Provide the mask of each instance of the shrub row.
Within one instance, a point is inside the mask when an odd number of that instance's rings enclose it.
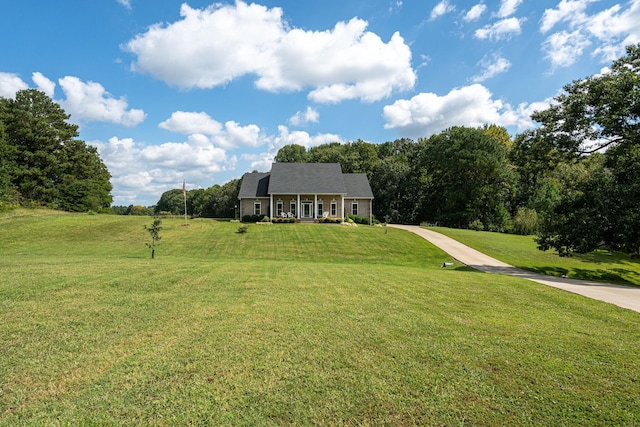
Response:
[[[272,219],[273,224],[274,223],[296,223],[296,218],[286,218],[276,217]]]
[[[253,223],[257,222],[262,221],[263,217],[262,215],[244,215],[242,218],[242,222]]]
[[[342,218],[321,218],[320,220],[319,218],[319,223],[326,223],[335,224],[340,223],[342,222]]]
[[[260,215],[244,215],[242,218],[242,222],[248,223],[263,222],[269,222],[268,217]],[[297,218],[284,218],[276,217],[271,220],[271,222],[276,223],[293,223],[297,222]],[[342,218],[321,218],[317,221],[320,223],[329,223],[334,224],[342,222]],[[368,218],[353,216],[359,220],[354,219],[354,222],[357,222],[361,224],[369,224]]]
[[[370,222],[368,217],[363,217],[355,215],[350,215],[347,217],[353,221],[353,222],[357,224],[370,225]]]

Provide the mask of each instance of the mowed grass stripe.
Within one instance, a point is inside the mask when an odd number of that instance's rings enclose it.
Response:
[[[451,259],[448,255],[416,236],[396,230],[365,226],[353,227],[342,227],[337,225],[299,224],[249,225],[249,233],[237,235],[238,224],[204,219],[189,221],[189,227],[183,226],[184,221],[180,219],[165,219],[162,224],[163,228],[156,256],[185,257],[215,259],[269,259],[329,262],[385,263],[422,266],[436,268],[445,260]],[[2,251],[6,254],[45,256],[99,255],[104,256],[146,258],[150,253],[144,245],[150,239],[143,225],[150,225],[151,219],[143,217],[91,216],[87,214],[38,217],[25,216],[13,221],[0,220],[0,230],[3,240]]]
[[[283,233],[282,241],[294,240],[307,226],[252,226],[246,235],[236,235],[234,225],[215,223],[187,230],[170,223],[154,261],[145,250],[116,257],[118,242],[139,231],[142,223],[123,218],[129,226],[103,240],[103,249],[89,245],[83,254],[46,254],[34,240],[27,256],[1,250],[0,289],[0,425],[102,424],[135,425],[209,424],[214,425],[349,424],[368,425],[634,425],[640,413],[638,313],[521,280],[456,269],[437,269],[441,254],[418,257],[405,252],[422,249],[426,244],[403,232],[389,233],[383,263],[350,260],[351,242],[368,239],[372,232],[385,239],[384,229],[308,226],[334,250],[310,259],[297,259],[285,249],[272,256],[269,235]],[[231,257],[207,243],[215,235],[225,250],[253,234],[248,256]],[[195,243],[175,247],[178,236],[186,236]],[[378,259],[364,247],[365,257]],[[102,258],[102,249],[115,254]]]

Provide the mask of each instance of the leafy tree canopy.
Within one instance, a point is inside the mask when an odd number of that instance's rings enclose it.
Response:
[[[187,211],[188,215],[212,218],[232,218],[235,214],[241,180],[234,179],[221,186],[217,184],[207,189],[197,189],[186,191]],[[154,209],[155,214],[168,213],[175,215],[184,215],[184,197],[181,189],[173,189],[167,191],[162,194]]]
[[[41,91],[29,89],[16,92],[15,99],[0,98],[0,126],[5,132],[0,131],[0,152],[2,159],[0,166],[0,196],[27,204],[41,204],[72,211],[97,210],[110,205],[112,198],[111,193],[110,175],[94,147],[87,146],[84,142],[76,139],[78,127],[66,121],[70,118],[61,107]]]
[[[422,210],[422,219],[437,220],[446,225],[465,228],[473,221],[479,221],[488,229],[503,230],[509,226],[509,215],[507,211],[515,189],[516,177],[507,157],[507,147],[500,139],[490,136],[485,130],[465,127],[454,127],[420,142],[423,146],[419,162],[422,167],[423,182],[425,193]]]
[[[279,149],[277,154],[274,160],[281,163],[302,163],[306,162],[307,156],[307,151],[305,147],[301,145],[295,144],[291,144],[283,147]]]
[[[558,150],[582,154],[594,152],[614,144],[640,144],[640,44],[627,47],[626,54],[613,63],[610,71],[573,82],[564,87],[564,93],[555,98],[556,102],[547,109],[533,114],[532,118],[542,125],[539,132],[553,136],[552,142]]]
[[[640,45],[628,46],[624,56],[614,62],[609,72],[579,80],[565,86],[564,91],[548,109],[535,113],[532,117],[541,123],[541,127],[525,136],[520,147],[522,154],[520,158],[522,166],[528,164],[530,172],[547,170],[545,176],[550,176],[566,164],[587,164],[586,173],[561,183],[558,201],[545,211],[538,243],[541,249],[556,249],[562,256],[575,252],[588,252],[602,246],[638,254],[640,250],[640,232],[637,225],[640,218],[640,120]],[[603,156],[596,156],[598,151],[604,151]]]

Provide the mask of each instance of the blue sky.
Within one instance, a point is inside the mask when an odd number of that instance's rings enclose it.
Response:
[[[622,55],[627,44],[640,42],[640,0],[624,1],[584,0],[354,0],[233,2],[229,1],[69,0],[61,1],[22,0],[0,4],[0,96],[13,97],[18,89],[42,89],[65,109],[80,128],[80,139],[96,146],[112,174],[114,205],[155,204],[163,192],[186,183],[187,189],[204,188],[243,176],[244,171],[267,171],[279,147],[293,143],[310,147],[329,142],[363,140],[376,143],[407,137],[417,140],[455,125],[478,126],[488,122],[504,126],[513,134],[534,126],[529,117],[534,110],[544,108],[570,81],[606,71],[612,60]]]

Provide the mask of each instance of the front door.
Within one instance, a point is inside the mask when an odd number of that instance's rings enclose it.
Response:
[[[313,216],[313,203],[311,202],[303,202],[301,203],[302,213],[302,218],[312,218]]]

